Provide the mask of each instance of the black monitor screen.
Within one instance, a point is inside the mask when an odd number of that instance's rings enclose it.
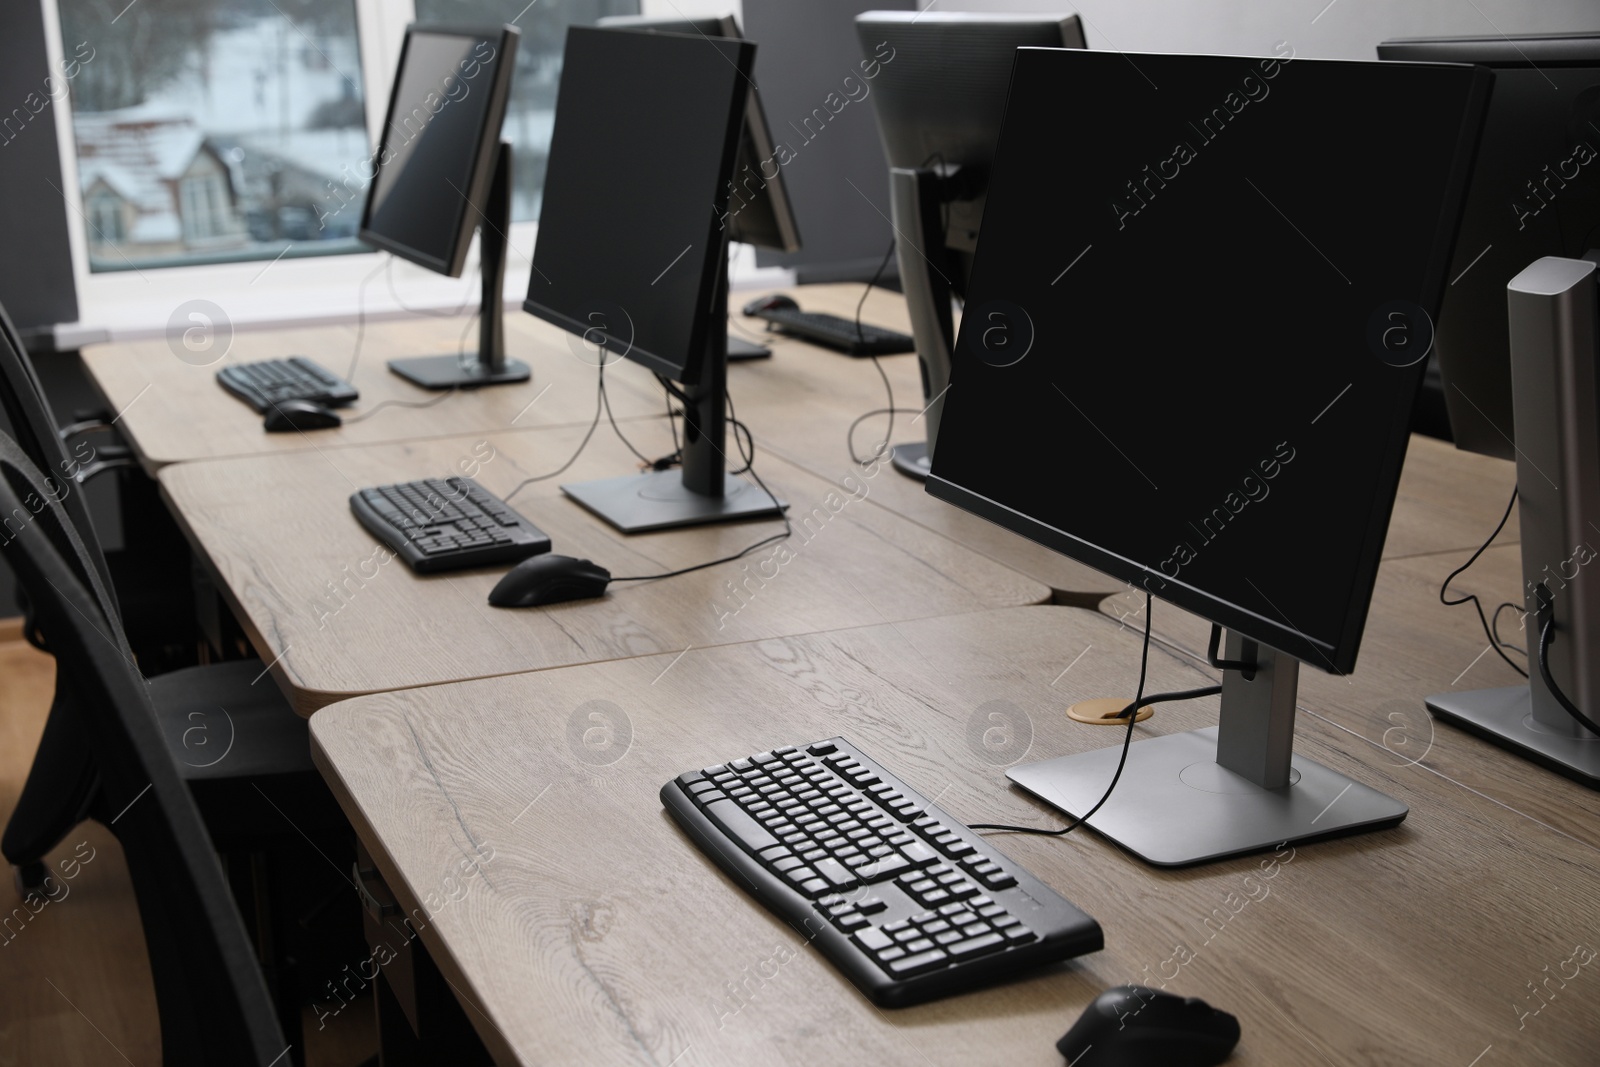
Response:
[[[360,234],[364,240],[430,268],[453,276],[459,274],[478,215],[472,204],[480,203],[505,106],[505,84],[512,66],[515,36],[500,29],[466,30],[413,26],[408,31],[377,156]]]
[[[718,272],[725,271],[724,233],[721,227],[756,46],[734,39],[573,27],[568,32],[541,217],[525,309],[677,380],[693,384],[699,377]]]
[[[1466,67],[1275,59],[1021,49],[1018,55],[929,486],[932,492],[1301,660],[1341,674],[1353,667],[1406,445],[1410,411],[1419,384],[1491,75]]]
[[[1460,38],[1385,42],[1377,49],[1381,59],[1476,62],[1494,69],[1494,88],[1438,325],[1437,352],[1452,435],[1460,448],[1514,460],[1507,282],[1543,255],[1580,258],[1600,244],[1600,35],[1562,35],[1536,38]]]

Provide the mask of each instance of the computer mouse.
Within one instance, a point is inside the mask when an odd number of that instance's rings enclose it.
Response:
[[[274,403],[265,413],[263,426],[266,432],[277,433],[312,430],[336,427],[342,425],[342,418],[336,411],[315,402],[306,400],[285,400]]]
[[[796,310],[800,307],[795,300],[783,294],[772,294],[755,299],[744,306],[743,311],[744,316],[754,316],[764,311],[777,310]]]
[[[1073,1067],[1211,1067],[1226,1060],[1240,1039],[1240,1025],[1235,1017],[1202,1001],[1136,985],[1122,985],[1103,992],[1057,1043],[1057,1049]]]
[[[547,553],[543,553],[523,560],[504,576],[489,594],[488,600],[491,605],[502,607],[534,607],[580,599],[603,597],[611,578],[610,572],[588,560]]]

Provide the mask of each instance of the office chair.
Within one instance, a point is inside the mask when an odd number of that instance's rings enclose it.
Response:
[[[184,538],[160,502],[153,482],[144,476],[128,447],[101,433],[98,446],[88,450],[86,434],[113,430],[109,416],[84,419],[64,428],[58,426],[21,339],[4,308],[0,306],[0,404],[12,426],[13,435],[34,464],[60,486],[72,521],[94,548],[102,578],[129,630],[138,635],[135,650],[146,672],[157,673],[161,667],[193,665],[200,636],[188,595],[173,595],[188,588],[191,563]],[[81,485],[108,471],[118,472],[126,546],[121,552],[106,553],[95,537]]]
[[[57,698],[51,717],[70,715],[95,770],[96,789],[85,814],[108,826],[122,845],[139,907],[159,1010],[163,1059],[167,1065],[282,1064],[288,1047],[279,1028],[271,998],[203,822],[158,727],[148,688],[132,666],[115,620],[104,612],[104,595],[91,559],[65,556],[58,548],[61,539],[75,540],[69,527],[51,527],[55,515],[28,497],[44,486],[37,472],[16,464],[21,450],[7,437],[0,444],[7,461],[0,482],[0,514],[6,517],[0,549],[28,592],[37,624],[57,659]]]
[[[362,946],[358,904],[344,874],[354,853],[347,821],[311,761],[307,723],[295,713],[255,659],[184,669],[142,681],[148,726],[187,787],[228,870],[234,893],[252,924],[257,950],[277,989],[283,1031],[298,1037],[301,1006],[315,992],[315,976],[332,974]],[[19,892],[42,890],[49,873],[42,860],[78,823],[104,809],[106,785],[91,709],[79,708],[75,689],[58,686],[35,760],[0,844],[0,850],[16,869]],[[138,678],[133,656],[92,548],[54,493],[62,483],[48,481],[11,438],[0,433],[0,473],[23,510],[0,512],[0,538],[14,539],[20,529],[41,529],[59,555],[70,561],[95,609],[102,642]],[[74,673],[78,666],[63,660],[54,635],[38,615],[40,587],[23,581],[40,645],[58,658],[58,673]]]

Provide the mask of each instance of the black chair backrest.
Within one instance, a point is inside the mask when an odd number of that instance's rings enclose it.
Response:
[[[15,520],[0,533],[0,550],[27,592],[57,662],[57,686],[71,691],[62,702],[84,721],[79,732],[101,779],[95,816],[107,824],[123,846],[146,937],[161,1022],[163,1061],[169,1065],[284,1063],[287,1049],[260,969],[201,817],[158,730],[144,685],[124,647],[110,638],[117,628],[85,586],[82,571],[65,560],[49,531],[49,507],[27,522]],[[0,515],[32,515],[15,486],[19,479],[43,482],[42,475],[19,464],[16,444],[0,433],[0,452],[8,454],[6,477],[0,479]]]
[[[74,476],[81,463],[69,456],[31,362],[16,330],[4,309],[0,305],[0,402],[11,425],[13,436],[34,465],[51,479],[55,494],[64,504],[73,524],[91,552],[102,583],[111,591],[111,579],[80,485]],[[110,603],[110,617],[118,617],[114,598]]]

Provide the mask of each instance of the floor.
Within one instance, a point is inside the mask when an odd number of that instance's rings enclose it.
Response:
[[[0,1067],[49,1063],[70,1067],[124,1063],[152,1067],[161,1063],[159,1026],[138,913],[119,844],[102,826],[86,823],[49,857],[55,870],[75,872],[55,900],[26,902],[17,894],[8,869],[0,873]],[[41,735],[54,684],[54,661],[17,638],[16,626],[0,623],[0,826],[9,819]],[[369,1004],[359,1001],[320,1033],[313,1015],[306,1013],[307,1067],[354,1067],[373,1052],[373,1027]]]

